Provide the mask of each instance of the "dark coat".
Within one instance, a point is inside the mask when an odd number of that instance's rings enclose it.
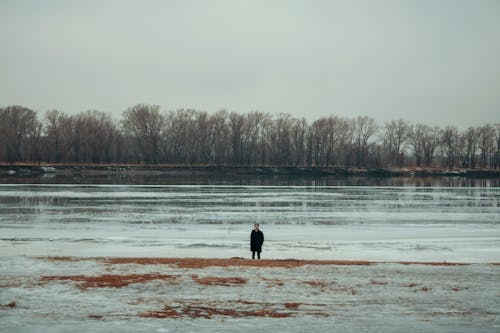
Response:
[[[262,246],[264,242],[264,236],[263,232],[259,230],[259,231],[252,230],[250,238],[250,245],[251,251],[255,251],[260,252],[262,251]]]

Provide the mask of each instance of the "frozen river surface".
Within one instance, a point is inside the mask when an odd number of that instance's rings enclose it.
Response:
[[[500,187],[311,187],[219,186],[41,185],[0,185],[0,332],[290,332],[498,332],[500,328],[500,265],[491,263],[500,262]],[[279,261],[199,258],[249,257],[249,234],[254,222],[260,223],[265,235],[263,258],[370,260],[380,262],[369,266],[362,263],[301,264],[298,260]],[[401,264],[396,261],[434,261],[441,265]],[[473,263],[465,266],[443,265],[443,261]],[[172,257],[195,257],[199,259],[177,259]]]
[[[500,187],[364,187],[349,186],[327,187],[261,186],[184,186],[76,185],[0,185],[0,255],[5,256],[70,256],[93,257],[99,256],[198,257],[249,257],[249,235],[253,223],[258,222],[265,234],[263,257],[278,259],[291,258],[314,259],[355,259],[385,261],[409,260],[414,261],[448,261],[482,263],[500,261]]]

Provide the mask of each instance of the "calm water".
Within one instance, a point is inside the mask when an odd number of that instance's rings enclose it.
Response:
[[[268,186],[174,185],[56,185],[36,185],[0,185],[0,253],[7,255],[146,256],[194,256],[215,257],[248,256],[248,236],[254,222],[260,223],[266,237],[263,255],[268,258],[309,258],[395,260],[420,260],[490,262],[500,260],[500,187],[370,186]]]

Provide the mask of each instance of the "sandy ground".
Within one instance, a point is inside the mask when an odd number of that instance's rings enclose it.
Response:
[[[0,258],[0,332],[197,332],[243,332],[252,331],[333,332],[500,332],[500,264],[465,264],[426,262],[387,262],[316,260],[270,260],[179,258],[117,258],[29,257],[14,256]]]

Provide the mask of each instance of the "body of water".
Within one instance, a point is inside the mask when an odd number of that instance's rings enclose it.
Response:
[[[196,257],[249,257],[249,236],[254,222],[260,223],[265,236],[263,258],[356,259],[386,261],[407,260],[481,262],[500,262],[500,187],[376,186],[317,186],[145,185],[15,184],[0,185],[0,251],[3,255],[52,256],[125,256]]]

